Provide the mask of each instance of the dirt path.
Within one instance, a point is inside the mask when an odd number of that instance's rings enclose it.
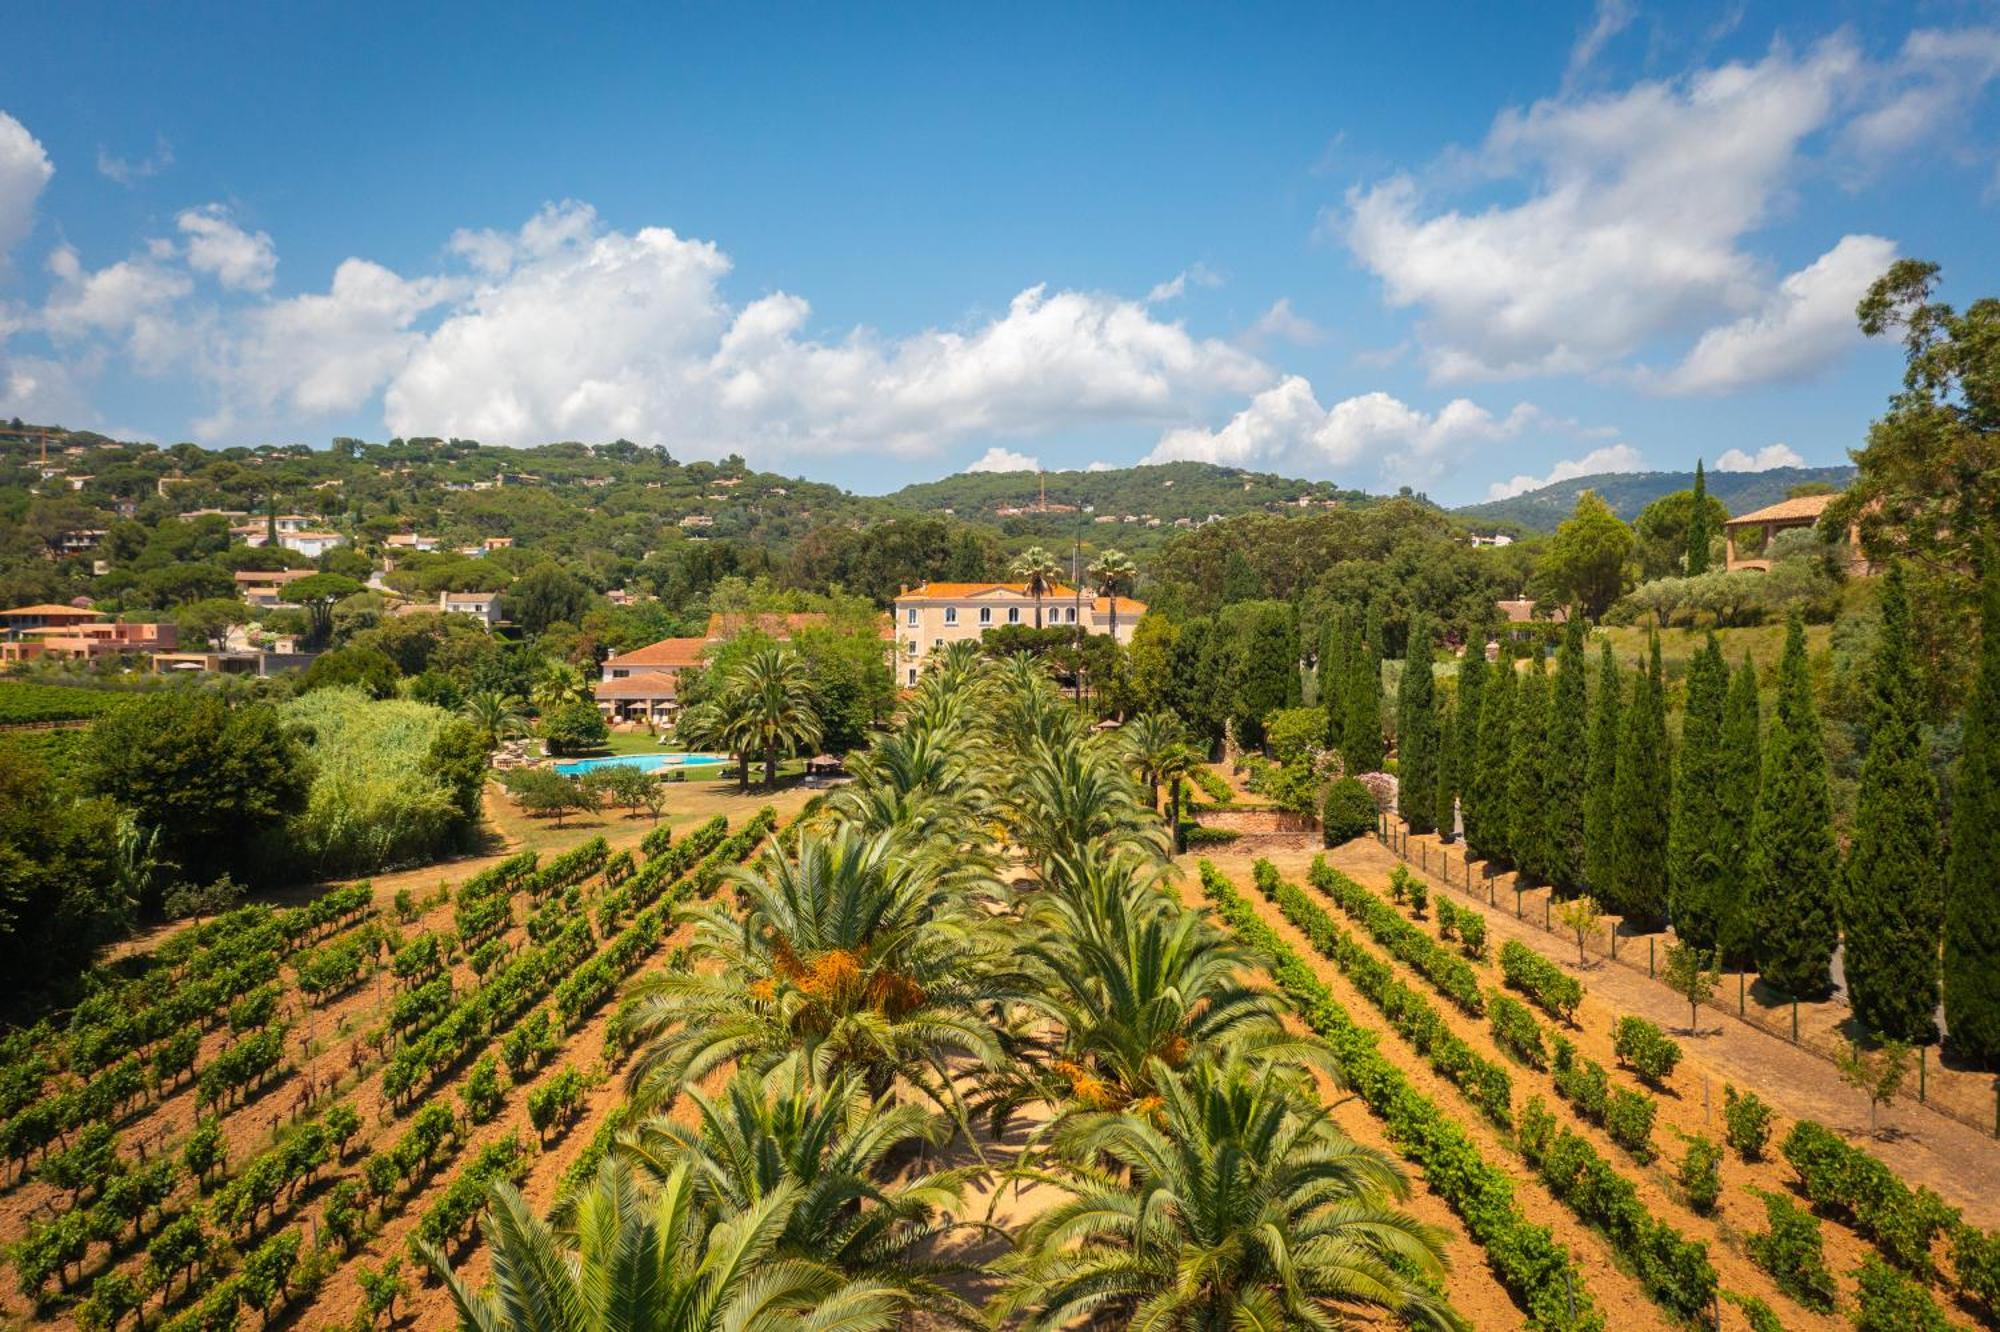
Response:
[[[1441,1077],[1382,1020],[1377,1011],[1325,957],[1251,886],[1250,859],[1210,856],[1219,870],[1228,876],[1271,928],[1298,952],[1357,1023],[1381,1033],[1381,1044],[1414,1088],[1443,1106],[1465,1109],[1460,1123],[1487,1161],[1510,1178],[1523,1217],[1551,1230],[1558,1241],[1573,1253],[1586,1286],[1608,1318],[1616,1318],[1621,1332],[1636,1328],[1662,1329],[1672,1326],[1631,1276],[1621,1269],[1607,1242],[1553,1199],[1491,1124],[1465,1105],[1454,1086]],[[1459,1308],[1481,1330],[1517,1325],[1521,1313],[1489,1273],[1491,1296]],[[1454,1225],[1453,1269],[1475,1265],[1485,1271],[1484,1250],[1467,1236],[1462,1225]],[[1205,905],[1195,868],[1196,856],[1183,857],[1182,899],[1192,905]],[[1357,1101],[1353,1110],[1377,1125],[1374,1141],[1387,1143],[1379,1125]],[[1450,1216],[1444,1200],[1424,1189],[1422,1198]],[[1413,1179],[1422,1179],[1422,1170],[1409,1164]]]
[[[1867,1135],[1867,1106],[1861,1094],[1841,1083],[1830,1063],[1759,1029],[1703,1009],[1699,1036],[1687,1037],[1688,1006],[1662,984],[1624,966],[1600,962],[1580,971],[1575,950],[1538,928],[1515,919],[1510,910],[1486,909],[1493,949],[1516,938],[1586,980],[1585,1022],[1603,1027],[1622,1013],[1643,1016],[1675,1034],[1687,1054],[1676,1080],[1694,1100],[1706,1096],[1713,1109],[1713,1133],[1719,1135],[1722,1088],[1726,1082],[1754,1089],[1773,1105],[1784,1121],[1773,1134],[1774,1146],[1793,1119],[1810,1118],[1859,1140]],[[1981,1227],[2000,1225],[2000,1142],[1920,1106],[1902,1101],[1883,1108],[1881,1118],[1888,1137],[1863,1144],[1910,1184],[1928,1186]],[[1398,857],[1373,839],[1358,839],[1327,853],[1331,864],[1381,892]],[[1427,874],[1433,892],[1448,891],[1453,902],[1484,902]],[[1287,874],[1302,877],[1305,865],[1276,860]]]

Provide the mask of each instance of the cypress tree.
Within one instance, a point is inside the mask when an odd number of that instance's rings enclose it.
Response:
[[[1748,964],[1754,955],[1749,905],[1748,868],[1751,830],[1761,788],[1762,746],[1759,686],[1755,668],[1747,653],[1730,680],[1725,704],[1719,760],[1721,796],[1718,813],[1721,828],[1717,840],[1722,868],[1713,888],[1717,895],[1712,909],[1719,947],[1732,963]]]
[[[1383,766],[1385,748],[1381,729],[1380,641],[1380,620],[1371,608],[1352,643],[1345,715],[1343,719],[1342,755],[1349,774],[1380,771]]]
[[[1479,760],[1480,700],[1487,673],[1483,645],[1469,644],[1460,666],[1452,728],[1452,767],[1460,817],[1465,829],[1467,843],[1471,842],[1476,799],[1475,789]]]
[[[1438,743],[1437,781],[1433,808],[1437,833],[1442,841],[1450,842],[1456,834],[1458,751],[1455,734],[1458,712],[1447,695],[1440,693],[1436,697],[1435,712]]]
[[[1725,841],[1729,832],[1722,807],[1726,794],[1723,772],[1724,717],[1729,683],[1728,670],[1713,632],[1689,668],[1683,726],[1673,789],[1672,816],[1667,846],[1667,876],[1670,918],[1681,941],[1698,949],[1714,950],[1722,943],[1717,911],[1721,895],[1719,883],[1730,863]]]
[[[1350,611],[1343,606],[1338,608],[1323,634],[1316,672],[1316,698],[1326,717],[1326,740],[1329,747],[1338,749],[1342,738],[1345,695],[1348,687],[1350,639]]]
[[[1667,914],[1666,845],[1671,809],[1670,754],[1666,732],[1660,649],[1657,635],[1650,635],[1650,667],[1636,675],[1631,706],[1625,711],[1617,755],[1612,836],[1615,892],[1610,900],[1615,910],[1629,919],[1651,923],[1664,920]]]
[[[1613,841],[1617,752],[1619,743],[1623,684],[1609,638],[1602,642],[1598,690],[1591,730],[1586,786],[1583,805],[1584,823],[1583,878],[1600,902],[1609,902],[1616,889]]]
[[[1513,739],[1513,718],[1517,679],[1509,645],[1503,642],[1496,668],[1482,688],[1478,749],[1480,764],[1475,783],[1476,831],[1475,851],[1484,859],[1502,862],[1509,860],[1509,787]]]
[[[1893,564],[1882,584],[1880,635],[1871,668],[1871,720],[1841,914],[1844,971],[1855,1015],[1870,1030],[1886,1038],[1916,1044],[1933,1042],[1939,994],[1939,952],[1943,910],[1937,791],[1922,730],[1909,601],[1901,566]]]
[[[1439,749],[1430,619],[1420,614],[1411,621],[1397,701],[1398,787],[1402,813],[1412,832],[1425,834],[1436,828]]]
[[[1567,622],[1551,693],[1544,787],[1548,854],[1547,874],[1552,884],[1565,896],[1574,895],[1582,884],[1584,871],[1585,813],[1589,759],[1588,681],[1584,650],[1584,627],[1580,614]]]
[[[1537,647],[1530,668],[1520,679],[1515,700],[1508,794],[1509,846],[1517,873],[1527,883],[1546,880],[1549,858],[1548,820],[1545,799],[1545,782],[1549,759],[1547,748],[1548,712],[1548,685],[1544,654]]]
[[[1776,712],[1764,752],[1761,787],[1751,838],[1750,904],[1758,969],[1765,981],[1794,998],[1818,999],[1828,993],[1831,982],[1829,964],[1836,945],[1835,904],[1840,888],[1838,852],[1831,826],[1831,803],[1822,733],[1813,698],[1802,619],[1796,611],[1790,617],[1780,672]]]
[[[1710,528],[1703,462],[1698,458],[1693,490],[1693,508],[1687,532],[1686,573],[1691,577],[1706,573],[1709,563],[1709,550],[1713,534]]]
[[[2000,1065],[2000,868],[2000,722],[2000,549],[1987,548],[1982,589],[1982,632],[1977,680],[1965,715],[1963,747],[1954,777],[1950,856],[1947,861],[1943,985],[1948,1044],[1954,1052],[1989,1067]]]

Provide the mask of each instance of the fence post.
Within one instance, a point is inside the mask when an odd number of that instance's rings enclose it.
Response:
[[[1655,936],[1648,935],[1649,950],[1648,968],[1649,978],[1655,977]]]
[[[1918,1049],[1919,1057],[1919,1098],[1920,1104],[1926,1103],[1927,1091],[1927,1047],[1919,1045]]]
[[[1552,930],[1551,922],[1553,889],[1551,889],[1550,896],[1545,899],[1545,919],[1544,926],[1546,932]]]
[[[1746,973],[1739,970],[1739,1019],[1746,1016]]]
[[[1798,1001],[1795,997],[1791,999],[1792,1022],[1792,1039],[1795,1045],[1799,1042]]]
[[[1612,960],[1616,961],[1619,933],[1619,927],[1614,925],[1610,931],[1610,956]]]
[[[1523,918],[1522,895],[1522,890],[1519,885],[1517,877],[1515,888],[1517,903],[1517,919]]]

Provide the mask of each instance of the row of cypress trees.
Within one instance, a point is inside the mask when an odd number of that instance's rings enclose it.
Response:
[[[1732,672],[1713,634],[1688,668],[1680,743],[1671,744],[1658,636],[1638,670],[1622,671],[1606,641],[1591,691],[1580,620],[1567,624],[1551,676],[1543,651],[1519,667],[1505,642],[1496,668],[1475,650],[1461,664],[1455,705],[1432,681],[1433,624],[1415,621],[1396,703],[1400,804],[1411,830],[1454,836],[1460,818],[1471,852],[1567,896],[1589,891],[1612,912],[1651,926],[1671,922],[1681,940],[1737,964],[1753,964],[1767,984],[1804,999],[1830,992],[1832,957],[1844,939],[1844,971],[1856,1017],[1877,1035],[1912,1042],[1934,1041],[1941,993],[1953,1051],[1981,1062],[2000,1063],[2000,567],[1985,577],[1983,655],[1954,786],[1950,859],[1944,856],[1940,799],[1923,728],[1909,596],[1900,567],[1884,575],[1880,630],[1870,670],[1871,715],[1856,818],[1845,857],[1835,837],[1828,767],[1800,618],[1789,621],[1769,726],[1761,718],[1758,675],[1748,657]],[[1371,657],[1367,695],[1378,699],[1379,657]]]
[[[1316,696],[1327,717],[1327,744],[1340,753],[1347,773],[1380,772],[1386,759],[1381,694],[1382,630],[1379,615],[1372,606],[1362,613],[1343,607],[1326,634],[1317,659]]]

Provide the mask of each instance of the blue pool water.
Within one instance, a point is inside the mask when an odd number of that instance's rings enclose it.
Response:
[[[554,770],[565,776],[575,776],[597,769],[616,766],[633,767],[645,772],[656,772],[668,769],[719,766],[729,761],[726,757],[718,755],[675,753],[657,753],[604,756],[557,763]]]

